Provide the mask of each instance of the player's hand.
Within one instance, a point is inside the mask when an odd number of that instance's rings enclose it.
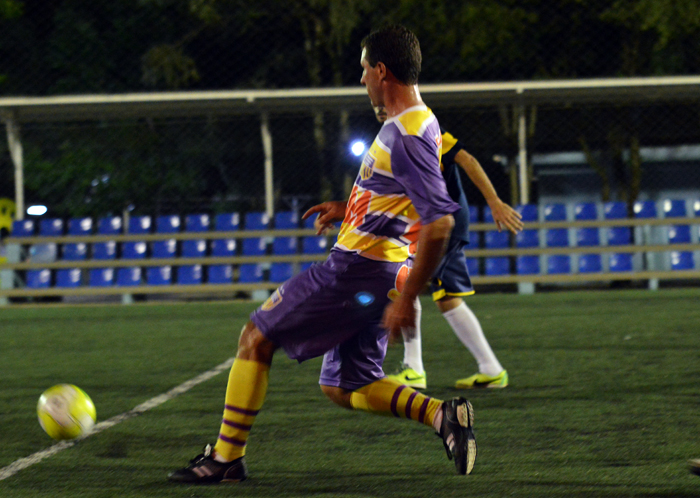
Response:
[[[402,339],[402,328],[406,333],[406,339],[411,340],[415,335],[416,325],[415,321],[416,315],[416,311],[413,299],[406,298],[402,293],[396,300],[392,302],[385,308],[382,320],[382,324],[388,331],[389,342],[392,344]]]
[[[329,201],[311,207],[302,217],[302,219],[306,219],[318,212],[318,216],[314,222],[314,228],[317,230],[316,235],[322,235],[330,229],[334,228],[334,223],[344,220],[345,215],[345,211],[347,203],[342,201]]]
[[[494,221],[498,227],[499,233],[504,227],[514,234],[516,234],[523,229],[522,215],[508,205],[503,202],[499,199],[498,199],[489,203],[492,213]]]

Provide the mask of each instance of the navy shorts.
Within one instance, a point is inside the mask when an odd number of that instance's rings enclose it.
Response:
[[[474,294],[474,290],[470,278],[464,253],[465,242],[457,239],[450,238],[445,254],[431,281],[430,291],[435,302],[447,296],[465,296]]]
[[[320,384],[355,390],[384,377],[382,366],[386,352],[387,342],[386,330],[380,325],[384,310],[393,295],[400,291],[410,268],[410,262],[392,263],[375,261],[351,253],[332,251],[327,261],[312,266],[281,285],[264,304],[251,314],[251,319],[266,338],[283,348],[288,356],[301,362],[325,354],[320,380]]]

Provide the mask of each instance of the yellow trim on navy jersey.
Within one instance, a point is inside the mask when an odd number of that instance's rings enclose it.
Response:
[[[444,288],[432,293],[432,297],[434,301],[438,301],[443,298],[448,296],[450,297],[454,297],[467,296],[475,294],[474,290],[468,292],[460,293],[449,293],[444,290]]]

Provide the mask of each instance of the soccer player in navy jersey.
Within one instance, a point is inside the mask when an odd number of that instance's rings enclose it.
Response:
[[[215,447],[209,446],[188,465],[171,473],[168,479],[183,483],[213,483],[246,479],[245,449],[250,431],[266,395],[270,368],[275,351],[281,347],[289,357],[301,361],[323,355],[324,359],[319,382],[323,393],[341,407],[417,421],[434,429],[441,436],[449,458],[453,459],[459,474],[469,474],[474,466],[477,448],[472,427],[474,416],[471,404],[462,397],[442,402],[386,377],[382,369],[388,340],[400,337],[402,329],[414,327],[416,315],[414,303],[441,260],[459,205],[451,199],[440,171],[441,135],[437,119],[421,100],[417,84],[422,59],[417,37],[403,26],[389,26],[369,34],[362,43],[362,79],[373,106],[383,106],[389,115],[364,159],[348,202],[326,202],[308,209],[303,218],[316,214],[321,229],[342,220],[337,242],[325,263],[314,265],[281,285],[261,307],[254,311],[242,332],[226,390],[223,419]]]
[[[474,294],[463,249],[469,242],[469,209],[461,181],[458,168],[462,168],[487,201],[499,230],[506,228],[515,234],[523,228],[520,214],[500,199],[488,177],[478,161],[468,152],[463,144],[449,133],[441,129],[443,145],[441,160],[441,167],[450,197],[461,206],[460,212],[454,213],[455,223],[444,258],[431,281],[430,289],[435,303],[460,340],[469,350],[477,361],[479,371],[470,377],[457,380],[455,386],[462,389],[481,388],[505,388],[508,384],[508,373],[501,365],[486,339],[478,319],[461,297]],[[417,312],[416,330],[404,334],[404,359],[400,371],[389,377],[417,389],[426,389],[427,377],[423,364],[420,324],[420,303],[416,303]],[[382,123],[387,119],[386,110],[375,106],[374,110],[378,121]]]

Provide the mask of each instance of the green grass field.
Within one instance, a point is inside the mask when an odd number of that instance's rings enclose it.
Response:
[[[247,457],[251,479],[242,483],[203,487],[177,486],[166,481],[167,472],[184,464],[217,436],[227,375],[223,373],[165,404],[95,435],[0,482],[0,497],[277,497],[281,496],[414,497],[473,496],[512,497],[700,497],[700,478],[687,473],[686,459],[700,456],[700,289],[683,290],[558,292],[523,296],[508,294],[478,295],[468,299],[498,356],[510,373],[511,385],[505,390],[467,392],[475,408],[479,455],[473,475],[457,476],[439,441],[429,429],[414,422],[342,410],[324,398],[316,383],[321,359],[298,365],[279,354],[272,368],[268,398],[251,434]],[[205,303],[120,306],[20,307],[0,310],[0,468],[52,445],[36,421],[35,406],[41,391],[55,383],[69,382],[83,387],[95,401],[99,421],[113,417],[210,369],[234,355],[238,333],[255,303]],[[429,394],[443,398],[460,394],[451,388],[454,379],[472,374],[476,364],[429,301],[423,301],[423,342]],[[402,356],[402,346],[392,347],[385,368],[392,371]]]

